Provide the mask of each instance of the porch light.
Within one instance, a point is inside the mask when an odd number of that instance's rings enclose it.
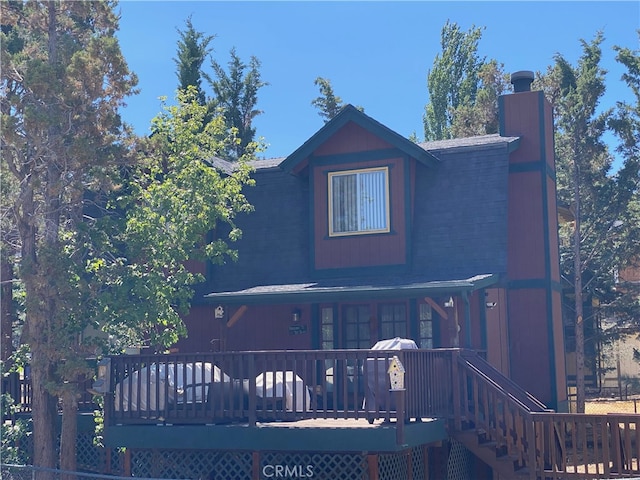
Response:
[[[292,321],[295,323],[299,322],[301,317],[301,310],[297,308],[292,311]]]
[[[452,297],[451,297],[444,303],[444,307],[449,308],[453,308],[454,306],[454,301]]]
[[[495,302],[486,302],[486,308],[488,309],[492,309],[496,307],[497,303],[497,302],[493,301]]]
[[[222,305],[220,305],[216,307],[214,311],[215,317],[216,319],[220,319],[224,318],[224,309]]]

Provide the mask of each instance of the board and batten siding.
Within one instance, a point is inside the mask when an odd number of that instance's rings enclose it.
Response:
[[[380,151],[390,151],[393,147],[354,124],[348,124],[315,151],[311,164],[311,170],[313,190],[313,242],[314,248],[313,259],[315,270],[336,269],[347,269],[376,266],[403,265],[407,262],[406,241],[406,209],[411,207],[407,203],[406,186],[406,168],[404,159],[398,154],[390,154],[388,158],[380,158]],[[329,237],[328,184],[328,176],[330,172],[365,169],[388,166],[390,231],[386,233],[358,234],[335,237]],[[368,150],[377,158],[371,160],[366,159]]]

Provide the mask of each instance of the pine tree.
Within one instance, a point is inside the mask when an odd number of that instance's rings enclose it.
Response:
[[[478,73],[479,83],[475,101],[471,103],[463,103],[453,110],[451,132],[453,138],[457,138],[498,133],[499,123],[498,98],[510,90],[510,85],[508,81],[508,75],[504,73],[504,66],[493,59],[481,67]]]
[[[214,72],[214,78],[207,76],[214,93],[211,101],[214,108],[220,111],[225,120],[228,131],[233,133],[235,138],[224,154],[224,158],[235,160],[254,153],[256,149],[255,136],[256,131],[252,121],[263,112],[256,108],[258,100],[258,91],[269,84],[261,80],[260,67],[260,61],[252,55],[248,65],[241,60],[236,53],[235,47],[230,52],[231,57],[228,63],[228,72],[216,61],[212,59],[211,65]]]
[[[177,67],[176,73],[178,77],[180,90],[185,90],[190,86],[196,87],[197,92],[197,100],[203,106],[206,102],[206,97],[205,93],[202,89],[202,65],[206,57],[212,50],[209,45],[216,35],[205,35],[201,32],[196,31],[192,23],[190,16],[186,21],[186,30],[178,30],[180,37],[178,45],[177,57],[173,59]]]
[[[33,391],[34,465],[55,468],[57,403],[60,398],[63,406],[63,421],[60,445],[60,466],[66,470],[75,470],[77,390],[80,377],[92,373],[84,360],[87,354],[79,340],[86,318],[81,307],[90,291],[81,274],[84,267],[87,240],[85,229],[86,194],[99,186],[105,189],[105,171],[127,156],[122,147],[123,126],[117,111],[125,97],[132,93],[137,79],[128,70],[115,36],[118,23],[113,4],[105,2],[0,2],[2,29],[0,41],[2,60],[1,141],[3,173],[8,172],[18,189],[17,195],[6,198],[19,239],[20,256],[19,273],[26,293],[26,315],[24,329],[31,355],[31,379]]]
[[[588,319],[583,305],[597,300],[606,316],[624,317],[624,312],[618,307],[623,296],[615,284],[615,270],[626,261],[640,254],[640,249],[628,240],[640,234],[639,222],[630,219],[629,215],[637,202],[638,174],[637,164],[631,154],[618,172],[612,172],[613,157],[604,139],[613,118],[613,109],[600,110],[599,103],[605,91],[605,71],[601,65],[603,35],[600,31],[590,43],[582,41],[582,54],[574,68],[562,55],[556,55],[554,67],[548,72],[545,80],[546,90],[553,102],[556,115],[556,158],[559,201],[570,206],[575,220],[561,228],[561,235],[571,239],[567,246],[561,246],[561,266],[564,278],[572,279],[574,296],[573,313],[575,325],[577,404],[578,412],[584,412],[585,396],[585,323]]]
[[[311,101],[312,105],[319,110],[318,114],[323,117],[325,124],[338,114],[344,105],[341,97],[335,95],[330,80],[322,77],[317,77],[314,82],[315,85],[319,87],[320,96]]]

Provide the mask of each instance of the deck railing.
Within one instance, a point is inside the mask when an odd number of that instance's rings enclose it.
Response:
[[[13,405],[11,413],[5,413],[7,419],[11,417],[11,414],[31,414],[32,410],[32,400],[33,394],[31,380],[27,374],[16,372],[10,372],[1,377],[0,393],[8,395],[11,399]],[[79,387],[80,393],[77,399],[78,408],[79,412],[92,412],[100,407],[94,400],[94,396],[89,392],[93,379],[79,381]]]
[[[389,351],[367,350],[277,351],[236,352],[198,354],[126,355],[110,357],[109,393],[105,398],[105,421],[110,424],[170,423],[217,423],[244,421],[254,424],[258,421],[331,418],[395,420],[399,418],[445,417],[454,418],[452,384],[452,350],[399,350]],[[392,356],[398,356],[407,371],[404,393],[390,391],[388,369]]]
[[[536,454],[535,470],[540,476],[552,479],[571,478],[581,479],[602,478],[608,479],[640,476],[640,415],[632,414],[574,414],[545,412],[531,414],[532,425],[535,433],[536,452],[549,452],[545,455]],[[558,436],[551,436],[550,432],[556,432]],[[556,448],[559,442],[564,449]]]
[[[492,467],[503,469],[505,476],[517,472],[532,479],[582,479],[601,478],[605,479],[637,477],[640,473],[640,414],[609,414],[605,415],[557,413],[548,409],[528,393],[471,352],[460,351],[457,363],[459,371],[460,395],[457,399],[460,403],[460,415],[455,417],[453,431],[460,433],[459,438],[466,440],[468,447],[482,453],[486,461],[491,461],[491,457],[485,455],[489,449],[493,457]]]
[[[271,351],[154,355],[125,355],[110,357],[104,405],[106,426],[131,424],[214,424],[238,421],[251,424],[261,421],[332,418],[396,421],[399,439],[406,419],[433,417],[447,419],[451,436],[457,436],[473,451],[509,479],[515,472],[533,479],[563,479],[624,478],[640,476],[640,414],[588,415],[553,412],[474,353],[458,349],[380,351],[374,350]],[[3,392],[11,393],[24,412],[30,411],[30,387],[28,381],[12,377],[3,379]],[[391,391],[387,370],[393,356],[398,356],[406,371],[405,390]]]
[[[18,372],[13,372],[3,375],[1,381],[1,393],[11,396],[15,413],[31,413],[31,403],[32,395],[30,379],[26,378]]]

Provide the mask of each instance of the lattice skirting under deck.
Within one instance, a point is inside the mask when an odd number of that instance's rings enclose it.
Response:
[[[422,446],[395,453],[368,454],[362,453],[264,452],[188,450],[156,450],[132,449],[129,453],[130,457],[131,473],[134,477],[216,480],[266,480],[274,478],[291,478],[321,480],[407,480],[422,480],[426,478],[427,467],[425,447]]]

